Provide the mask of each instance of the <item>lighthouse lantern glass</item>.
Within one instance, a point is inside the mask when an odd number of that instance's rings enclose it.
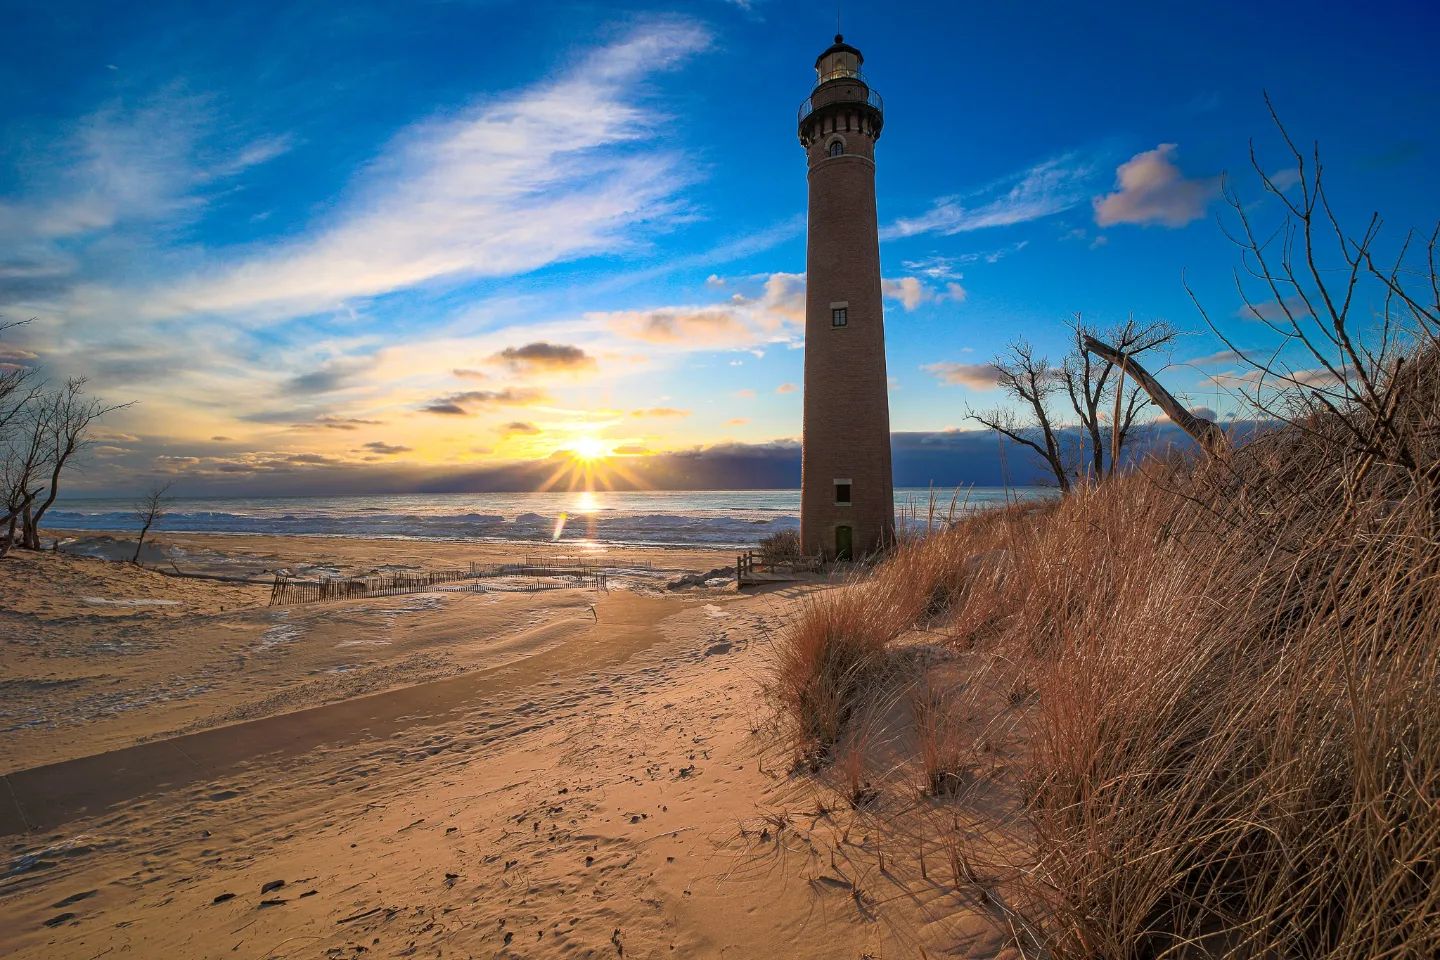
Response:
[[[817,68],[818,82],[823,83],[829,80],[841,78],[856,78],[860,76],[860,65],[858,57],[854,53],[841,50],[827,54],[821,60]]]

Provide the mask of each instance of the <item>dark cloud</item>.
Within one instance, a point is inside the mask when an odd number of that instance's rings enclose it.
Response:
[[[350,386],[356,378],[370,370],[375,364],[375,358],[343,358],[330,361],[313,371],[291,377],[285,383],[283,388],[286,393],[294,395],[311,395],[331,392]]]
[[[382,425],[383,421],[371,419],[338,417],[329,415],[315,417],[313,421],[292,424],[292,429],[327,429],[347,431],[353,431],[365,426],[375,426]]]
[[[394,445],[386,443],[382,441],[372,441],[363,445],[364,449],[383,455],[393,455],[410,452],[413,448],[402,445]]]
[[[502,429],[505,434],[510,435],[535,435],[543,432],[539,427],[532,423],[521,421],[515,421],[505,425]]]
[[[364,446],[379,461],[345,460],[315,453],[257,452],[233,455],[216,446],[210,455],[190,456],[146,446],[106,461],[106,469],[77,475],[75,489],[91,495],[127,495],[143,489],[157,473],[176,478],[177,496],[233,496],[508,492],[537,490],[556,470],[553,459],[498,463],[460,470],[393,459],[395,447],[376,440]],[[638,443],[616,449],[628,455],[623,476],[614,478],[621,489],[692,490],[719,489],[781,489],[797,487],[800,481],[800,443],[784,439],[763,443],[729,443],[647,455]],[[984,429],[892,433],[894,480],[898,487],[1044,485],[1050,482],[1044,464],[1030,450]],[[1132,459],[1172,449],[1194,449],[1188,435],[1164,421],[1143,428],[1130,453]],[[1072,428],[1061,431],[1062,448],[1083,455],[1084,439]],[[1259,428],[1255,423],[1226,424],[1243,437]]]
[[[546,399],[546,394],[541,390],[529,388],[507,388],[499,390],[481,390],[460,392],[434,400],[420,409],[425,412],[448,415],[466,415],[479,408],[494,406],[520,406],[538,403]]]
[[[596,361],[582,349],[572,345],[556,344],[540,341],[530,343],[523,346],[506,348],[491,357],[492,362],[504,364],[517,371],[527,372],[560,370],[577,371],[596,368]]]

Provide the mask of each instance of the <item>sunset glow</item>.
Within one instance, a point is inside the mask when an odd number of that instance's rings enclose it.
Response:
[[[10,111],[0,116],[2,142],[26,146],[0,158],[0,320],[32,320],[0,337],[0,366],[35,367],[53,382],[84,376],[92,394],[125,407],[107,417],[73,493],[126,495],[160,480],[191,496],[510,490],[798,485],[806,302],[806,157],[796,141],[795,106],[816,81],[811,64],[834,28],[815,8],[773,1],[680,5],[672,16],[596,3],[554,18],[546,5],[409,4],[346,15],[319,4],[286,13],[284,31],[259,43],[240,17],[211,17],[190,8],[142,21],[105,5],[16,27],[31,40],[0,66]],[[1067,319],[1163,318],[1200,334],[1179,342],[1166,376],[1194,407],[1234,415],[1246,370],[1200,320],[1181,274],[1229,341],[1252,347],[1262,331],[1232,287],[1233,247],[1215,226],[1226,171],[1265,230],[1279,206],[1246,183],[1251,138],[1267,171],[1289,165],[1260,92],[1266,90],[1299,141],[1322,140],[1331,202],[1341,220],[1383,209],[1423,224],[1436,208],[1430,55],[1434,11],[1418,6],[1397,21],[1338,4],[1313,13],[1306,38],[1230,27],[1249,7],[1084,18],[1054,2],[1027,24],[1019,60],[1016,13],[1003,3],[957,15],[943,4],[845,8],[845,28],[903,121],[887,125],[875,174],[886,366],[897,484],[1030,482],[1035,477],[1026,451],[1002,451],[965,413],[1013,404],[988,362],[1019,336],[1052,361],[1070,348]],[[475,58],[455,37],[545,37],[523,54]],[[1416,114],[1394,124],[1373,111],[1390,90],[1412,90]],[[1176,56],[1160,35],[1226,54],[1222,63]],[[284,38],[324,38],[325,57],[300,57]],[[988,94],[955,100],[955,63]],[[1043,63],[1063,85],[1042,84],[1024,65]],[[1360,49],[1364,69],[1335,72]]]
[[[609,450],[606,444],[598,438],[589,436],[584,436],[573,441],[570,447],[570,452],[576,459],[586,463],[593,463],[608,456]]]

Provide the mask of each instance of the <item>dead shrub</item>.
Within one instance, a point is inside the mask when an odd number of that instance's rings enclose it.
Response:
[[[759,544],[762,562],[766,564],[777,564],[794,563],[802,557],[799,534],[798,530],[782,530],[769,535],[761,539]]]
[[[869,607],[869,601],[876,591],[863,584],[829,592],[807,603],[776,644],[775,679],[770,692],[784,719],[792,726],[797,750],[801,758],[816,764],[828,759],[847,722],[861,706],[883,670],[885,645],[894,633]]]

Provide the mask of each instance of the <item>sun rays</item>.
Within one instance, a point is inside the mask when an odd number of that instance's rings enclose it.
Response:
[[[629,489],[644,489],[647,485],[639,475],[624,463],[628,456],[615,454],[611,443],[593,434],[578,434],[554,453],[555,468],[536,489],[541,492],[556,490],[576,491],[583,494],[597,491],[614,489],[619,486]],[[596,508],[592,498],[588,510],[578,503],[576,512],[590,512]]]

